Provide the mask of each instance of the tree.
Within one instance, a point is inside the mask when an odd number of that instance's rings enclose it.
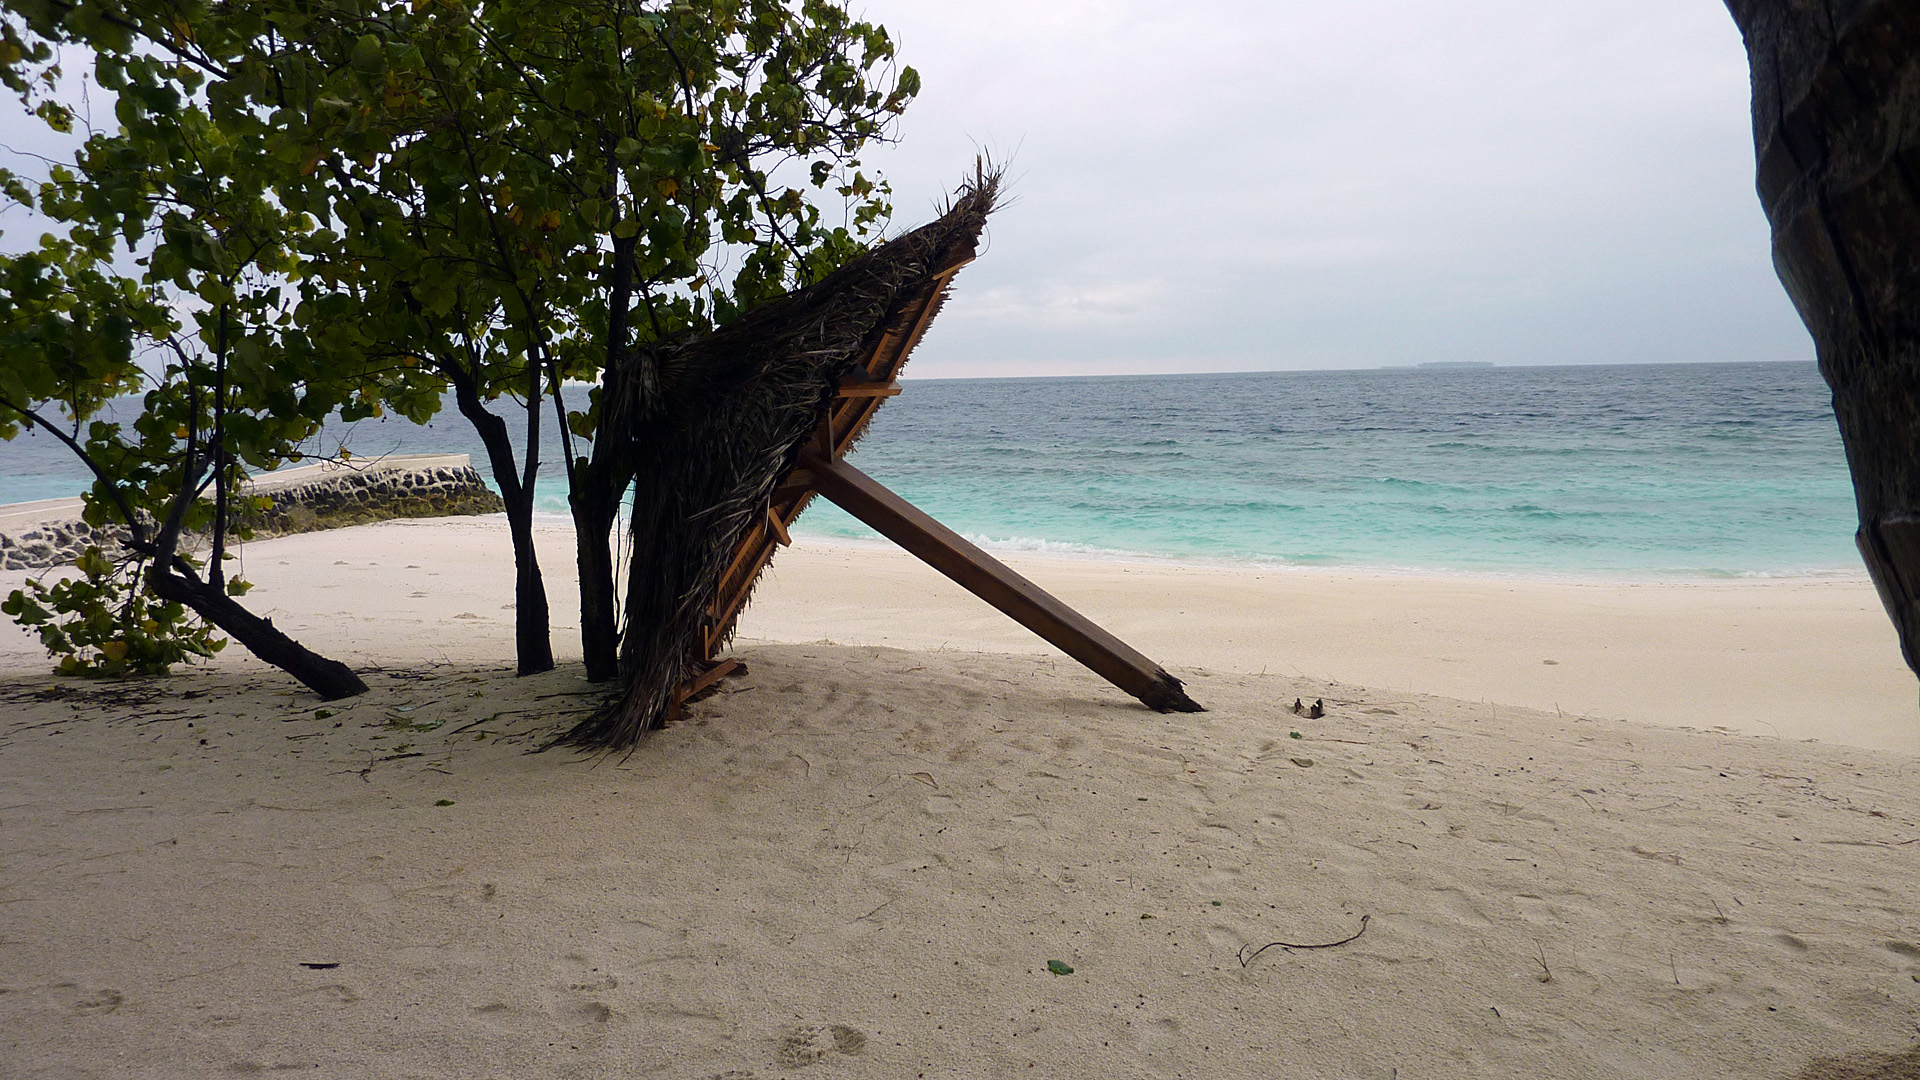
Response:
[[[259,128],[219,123],[209,103],[222,97],[206,76],[219,70],[219,31],[195,40],[171,24],[169,48],[156,48],[130,8],[29,3],[0,20],[0,77],[54,130],[70,130],[75,117],[59,98],[60,74],[52,46],[77,42],[94,47],[94,77],[115,95],[116,132],[92,131],[70,167],[58,166],[38,188],[0,172],[8,197],[66,226],[66,236],[44,238],[39,250],[0,261],[10,288],[0,306],[0,437],[34,426],[65,442],[95,473],[86,514],[122,525],[142,588],[161,600],[186,607],[330,699],[367,689],[345,666],[310,652],[235,600],[248,586],[225,576],[228,541],[246,530],[236,525],[237,489],[247,470],[267,470],[292,457],[332,412],[350,416],[377,407],[349,326],[309,330],[297,324],[296,241],[312,229],[311,219],[278,199],[268,142]],[[145,387],[140,415],[128,426],[94,419],[109,396]],[[186,534],[206,535],[212,550],[204,566],[183,552]],[[21,597],[9,601],[26,618],[44,617]]]
[[[576,528],[583,644],[589,679],[613,677],[619,636],[610,535],[631,477],[620,445],[658,396],[645,344],[711,327],[838,266],[885,223],[887,189],[862,174],[856,154],[902,110],[918,86],[911,68],[879,88],[894,55],[885,31],[820,0],[707,0],[673,3],[518,0],[471,10],[452,4],[393,10],[355,22],[357,36],[310,42],[328,77],[302,80],[311,90],[276,107],[305,119],[298,142],[313,176],[295,202],[325,217],[359,224],[339,232],[334,251],[312,253],[311,274],[374,313],[380,349],[445,380],[482,437],[507,504],[518,564],[521,671],[551,666],[544,597],[530,532],[542,397],[552,397]],[[530,432],[525,460],[515,465],[504,426],[483,404],[509,391],[519,398]],[[804,186],[842,199],[843,221],[829,225]],[[568,383],[593,383],[579,409],[566,402]],[[802,187],[772,188],[782,163]]]
[[[127,144],[93,139],[79,162],[88,184],[61,168],[35,197],[14,179],[8,185],[13,198],[75,225],[67,239],[46,238],[37,252],[0,259],[0,439],[36,427],[66,444],[95,474],[85,513],[96,526],[113,520],[125,528],[132,572],[117,575],[97,548],[79,559],[86,581],[14,592],[5,611],[40,631],[66,671],[162,671],[188,654],[210,655],[221,643],[180,616],[187,608],[330,700],[364,692],[367,686],[344,665],[313,653],[238,603],[248,583],[225,577],[226,544],[234,529],[234,498],[244,464],[269,468],[312,432],[333,403],[295,399],[294,354],[277,323],[282,302],[269,274],[285,253],[271,239],[279,211],[210,183],[200,206],[174,201],[158,214],[163,234],[149,249],[144,283],[117,276],[102,266],[115,221],[125,230],[144,216],[91,213],[82,203],[116,180],[126,206],[147,203],[154,193],[125,172]],[[149,386],[132,429],[95,419],[111,396]],[[210,536],[212,552],[204,567],[181,550],[189,530]],[[168,350],[157,373],[136,364],[137,345]],[[173,307],[199,301],[190,330],[182,326]]]
[[[19,0],[0,37],[0,77],[28,97],[55,44],[92,47],[100,80],[142,119],[175,111],[205,128],[209,167],[247,170],[245,176],[213,176],[284,215],[273,251],[289,256],[255,284],[276,308],[274,333],[245,337],[283,362],[303,361],[300,417],[331,402],[351,417],[386,405],[417,421],[431,415],[446,388],[481,436],[507,505],[516,554],[520,671],[550,668],[546,600],[530,533],[541,411],[552,398],[579,540],[583,640],[590,678],[613,676],[619,631],[609,536],[630,477],[626,446],[659,398],[647,343],[708,329],[839,264],[885,223],[887,188],[862,174],[856,155],[918,90],[911,68],[894,73],[888,36],[829,0],[552,0],[266,3],[229,7],[184,0],[153,2]],[[79,218],[106,214],[133,247],[148,225],[111,184],[75,197]],[[489,402],[517,396],[533,436],[519,463]],[[254,364],[244,373],[285,398],[290,372]],[[149,182],[171,199],[195,181],[178,169]],[[839,197],[844,220],[830,224],[809,190]],[[579,408],[564,399],[571,381],[595,384]],[[54,100],[39,101],[49,124],[71,120]],[[139,144],[135,160],[166,148]]]
[[[1816,343],[1820,368],[1829,384],[1856,491],[1859,517],[1858,546],[1897,630],[1908,666],[1920,673],[1920,178],[1920,111],[1912,108],[1912,87],[1920,84],[1920,15],[1900,0],[1727,0],[1750,55],[1759,196],[1772,226],[1775,268]]]

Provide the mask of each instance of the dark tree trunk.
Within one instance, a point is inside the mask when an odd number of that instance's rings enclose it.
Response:
[[[1859,520],[1857,544],[1900,637],[1908,666],[1920,673],[1920,8],[1908,0],[1726,0],[1746,42],[1751,68],[1759,195],[1772,227],[1776,270],[1816,342],[1820,368],[1830,387],[1856,491]]]
[[[587,678],[591,682],[611,681],[618,674],[620,637],[610,537],[619,505],[626,492],[629,474],[615,460],[625,458],[633,433],[629,428],[637,413],[630,395],[648,388],[647,380],[632,369],[633,361],[628,345],[631,306],[635,289],[633,256],[638,237],[615,238],[609,268],[609,325],[599,421],[590,461],[577,475],[571,503],[575,521],[583,651]]]
[[[590,682],[604,682],[614,678],[618,670],[619,631],[611,543],[614,515],[606,500],[594,491],[576,499],[573,511],[575,523],[581,611],[581,629],[586,676]]]
[[[129,534],[130,547],[153,561],[146,575],[146,587],[162,599],[184,605],[240,643],[260,659],[282,669],[329,701],[365,693],[367,686],[348,666],[310,651],[272,625],[272,620],[255,615],[228,595],[219,562],[224,545],[225,514],[217,517],[210,582],[197,578],[191,563],[176,556],[182,518],[191,502],[198,472],[190,451],[172,513],[154,538],[121,492],[117,481],[69,434],[30,409],[14,408],[31,429],[36,427],[52,435],[74,452],[109,493]],[[217,480],[222,491],[230,479],[222,473]],[[222,451],[216,454],[216,463],[225,459]]]
[[[232,599],[220,585],[197,579],[189,572],[164,568],[158,559],[148,573],[148,586],[161,598],[183,604],[233,638],[259,658],[289,673],[326,701],[363,694],[369,688],[348,666],[310,651],[274,626],[270,619],[257,616]]]
[[[524,676],[552,670],[555,666],[551,647],[549,605],[533,541],[532,526],[533,488],[523,484],[517,471],[506,422],[485,408],[472,381],[456,370],[449,370],[459,408],[474,426],[488,454],[490,467],[501,492],[509,522],[516,567],[516,608],[515,631],[518,674]]]
[[[532,531],[532,493],[527,489],[519,499],[505,502],[516,566],[516,614],[515,627],[517,674],[524,676],[552,670],[555,666],[551,646],[549,604],[536,554]]]

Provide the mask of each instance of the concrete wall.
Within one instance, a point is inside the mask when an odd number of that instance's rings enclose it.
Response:
[[[354,525],[400,517],[440,517],[502,512],[502,500],[488,489],[466,455],[417,455],[387,458],[361,466],[316,465],[284,470],[256,478],[245,489],[246,496],[271,499],[271,507],[241,515],[238,522],[252,529],[254,539]],[[69,565],[91,544],[116,552],[124,532],[115,526],[96,529],[81,519],[81,500],[64,499],[0,506],[0,569],[41,569]]]

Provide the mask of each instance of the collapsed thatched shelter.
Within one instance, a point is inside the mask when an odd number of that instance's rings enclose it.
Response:
[[[626,691],[616,704],[576,726],[567,741],[595,747],[623,747],[664,720],[681,686],[701,674],[710,655],[716,595],[746,533],[765,522],[774,491],[829,412],[841,383],[910,307],[939,303],[949,271],[970,260],[995,199],[999,177],[982,173],[939,219],[876,247],[809,287],[763,305],[714,334],[663,343],[641,359],[656,373],[643,434],[630,447],[634,492],[621,667]]]
[[[895,377],[943,302],[952,276],[971,259],[998,192],[998,174],[980,171],[938,219],[862,254],[818,283],[760,307],[716,333],[659,344],[634,361],[649,377],[626,380],[632,399],[604,403],[626,428],[624,457],[634,479],[630,564],[620,660],[624,696],[572,729],[565,741],[587,747],[623,748],[663,722],[677,705],[738,665],[717,659],[754,585],[793,521],[817,492],[859,483],[911,516],[917,512],[839,460],[860,436],[883,399],[899,392]],[[950,575],[1159,709],[1197,710],[1172,676],[921,514],[902,543]],[[938,553],[923,552],[912,540],[931,540]]]

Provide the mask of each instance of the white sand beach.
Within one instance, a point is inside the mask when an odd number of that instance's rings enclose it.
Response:
[[[295,1070],[326,1077],[1588,1077],[1897,1076],[1871,1055],[1912,1053],[1920,1004],[1920,710],[1871,586],[1858,579],[1641,586],[1268,572],[1018,558],[1015,567],[1171,668],[1209,712],[1152,714],[935,575],[889,550],[802,544],[781,554],[741,629],[748,674],[625,757],[530,752],[595,700],[574,665],[524,680],[511,677],[511,575],[499,520],[386,523],[249,545],[250,604],[311,645],[366,670],[371,693],[330,707],[237,650],[161,683],[56,680],[30,637],[0,632],[0,1076],[185,1077]],[[570,537],[558,526],[541,535],[561,657],[574,657]],[[1325,719],[1295,718],[1294,698],[1325,698]],[[1853,1057],[1856,1070],[1805,1071],[1829,1057]]]

